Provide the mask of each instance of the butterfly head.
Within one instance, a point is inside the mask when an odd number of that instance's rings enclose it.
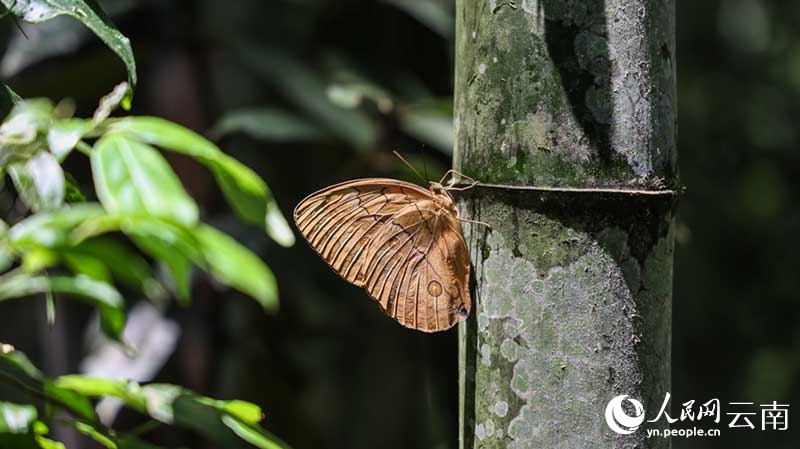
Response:
[[[430,190],[434,193],[441,193],[446,190],[445,189],[445,188],[441,183],[433,181],[430,181]]]

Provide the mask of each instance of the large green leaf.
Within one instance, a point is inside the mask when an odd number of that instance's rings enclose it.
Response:
[[[182,300],[188,300],[190,292],[190,277],[192,263],[205,267],[205,260],[198,241],[191,229],[174,222],[150,216],[113,216],[107,215],[96,217],[83,223],[74,233],[77,238],[84,239],[107,232],[122,231],[145,253],[166,265],[171,275],[178,298]]]
[[[65,192],[65,178],[60,164],[50,152],[42,151],[24,163],[17,163],[9,165],[9,173],[20,196],[31,209],[36,212],[59,208],[63,204]]]
[[[184,127],[156,117],[127,117],[111,123],[109,127],[111,131],[123,133],[131,138],[194,157],[209,168],[215,176],[229,203],[242,218],[252,223],[265,226],[268,234],[278,243],[284,246],[292,246],[295,240],[293,233],[266,184],[258,175],[249,168],[221,151],[218,147],[203,137]]]
[[[113,238],[105,236],[84,241],[72,248],[60,252],[66,257],[90,258],[104,265],[115,280],[128,287],[141,289],[148,297],[155,298],[163,294],[163,289],[156,279],[149,263],[138,253],[128,246]]]
[[[254,298],[267,310],[276,310],[278,306],[278,295],[276,281],[270,269],[254,254],[231,237],[209,226],[201,225],[195,232],[210,272],[220,281]]]
[[[90,29],[121,58],[127,69],[129,82],[132,89],[136,87],[137,77],[135,60],[129,39],[119,32],[95,1],[89,0],[0,0],[11,12],[25,21],[32,23],[40,23],[61,15],[66,15],[77,19]]]
[[[149,145],[125,137],[116,133],[105,135],[97,142],[91,156],[92,168],[97,194],[105,209],[113,214],[148,215],[164,218],[188,225],[197,223],[199,213],[196,203],[186,192],[168,163],[158,151]]]

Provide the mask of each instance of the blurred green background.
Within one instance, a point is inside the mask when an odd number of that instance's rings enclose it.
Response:
[[[453,65],[454,5],[450,0],[239,0],[235,2],[159,0],[107,0],[99,2],[133,44],[141,77],[132,113],[162,116],[203,133],[265,177],[287,216],[302,196],[334,182],[365,176],[389,176],[415,180],[390,151],[398,148],[433,180],[450,164]],[[675,267],[672,410],[677,413],[682,401],[720,398],[724,415],[728,401],[800,405],[800,172],[800,27],[800,4],[751,0],[677,2],[679,155],[682,183],[688,188],[679,205]],[[182,384],[213,397],[248,399],[266,408],[266,427],[297,448],[457,448],[457,346],[455,331],[434,335],[411,332],[388,320],[360,290],[341,281],[302,241],[289,250],[271,243],[262,232],[234,219],[207,171],[188,159],[169,156],[189,192],[200,202],[205,217],[259,252],[279,278],[282,310],[275,316],[265,316],[257,304],[236,293],[217,290],[211,280],[198,274],[194,282],[195,299],[188,309],[172,305],[167,314],[180,325],[180,340],[156,379]],[[0,75],[23,97],[75,98],[78,115],[91,115],[98,99],[125,77],[124,68],[111,51],[75,21],[65,18],[37,26],[23,24],[24,37],[10,18],[0,20]],[[90,315],[84,307],[60,301],[58,321],[52,329],[45,323],[43,302],[15,301],[0,305],[0,341],[11,341],[53,376],[77,371],[86,349],[84,334]],[[674,448],[795,448],[800,439],[790,411],[789,431],[727,429],[728,416],[716,427],[688,422],[674,424],[675,428],[721,428],[722,437],[673,439]],[[214,447],[177,431],[156,430],[151,440],[167,446]],[[78,157],[65,165],[90,193],[89,166]],[[0,213],[11,214],[16,204],[0,192]],[[116,422],[136,424],[138,417],[124,412]]]

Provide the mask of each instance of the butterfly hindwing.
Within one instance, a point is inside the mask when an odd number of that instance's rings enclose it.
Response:
[[[302,200],[295,210],[295,220],[301,232],[318,254],[346,280],[364,288],[381,306],[386,313],[405,326],[429,332],[447,329],[468,313],[470,305],[468,289],[469,265],[466,245],[456,216],[436,204],[434,193],[415,185],[390,179],[365,179],[339,184],[322,190]]]

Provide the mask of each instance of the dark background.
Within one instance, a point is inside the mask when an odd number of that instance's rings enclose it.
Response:
[[[449,165],[449,120],[453,73],[453,4],[449,1],[289,0],[185,1],[110,0],[100,2],[134,46],[140,79],[132,113],[162,116],[214,137],[224,149],[260,172],[287,213],[305,194],[338,181],[367,176],[412,177],[390,151],[398,148],[433,179]],[[673,427],[721,428],[722,437],[673,438],[674,448],[795,448],[799,440],[791,411],[788,432],[727,428],[729,402],[779,403],[800,406],[800,253],[800,127],[800,3],[751,0],[678,1],[677,15],[680,171],[686,189],[679,206],[675,265],[672,410],[675,417],[682,401],[721,399],[723,416],[720,424],[683,422]],[[197,274],[191,307],[170,306],[168,313],[183,329],[178,347],[156,379],[182,384],[213,397],[250,399],[267,409],[266,427],[297,448],[454,448],[457,444],[457,345],[455,331],[434,335],[410,332],[387,319],[362,291],[343,282],[301,241],[291,250],[273,245],[262,232],[234,220],[208,172],[188,159],[169,156],[187,188],[201,203],[206,219],[222,227],[262,255],[278,277],[281,289],[281,312],[265,317],[255,302],[234,293],[215,291],[209,279]],[[125,77],[123,64],[97,39],[67,18],[43,27],[22,25],[29,37],[22,40],[12,20],[1,21],[4,54],[0,73],[22,97],[75,98],[78,115],[90,115],[99,98]],[[84,306],[61,302],[57,326],[51,329],[44,323],[44,305],[31,300],[0,304],[0,340],[14,342],[52,375],[76,371],[84,350],[82,332],[90,316]],[[267,109],[267,117],[242,132],[223,133],[215,124],[244,108]],[[167,446],[212,447],[190,435],[160,429],[149,436]],[[78,155],[66,166],[90,193],[88,165]],[[124,412],[117,422],[120,426],[136,424],[138,417]]]

